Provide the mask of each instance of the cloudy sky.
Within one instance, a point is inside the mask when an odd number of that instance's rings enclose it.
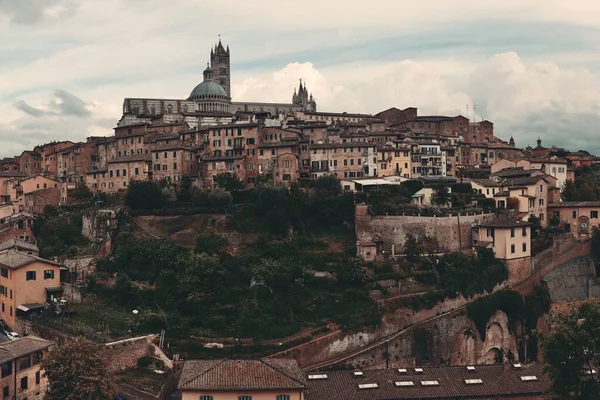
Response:
[[[232,93],[234,100],[289,101],[299,78],[304,79],[317,100],[319,110],[375,113],[389,107],[419,107],[419,114],[463,114],[478,119],[485,118],[494,121],[497,135],[506,140],[513,135],[518,146],[532,145],[539,135],[546,145],[559,145],[575,150],[585,148],[600,154],[600,2],[593,0],[422,0],[415,2],[384,0],[359,1],[355,0],[220,0],[216,2],[193,0],[0,0],[0,158],[54,139],[84,140],[89,135],[110,135],[121,114],[123,97],[185,98],[201,79],[210,48],[221,36],[232,52]]]

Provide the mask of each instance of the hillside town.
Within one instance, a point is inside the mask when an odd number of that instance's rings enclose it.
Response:
[[[0,345],[3,399],[69,398],[68,381],[82,372],[70,368],[74,356],[84,359],[76,368],[87,370],[86,382],[100,382],[86,398],[95,399],[272,400],[393,399],[546,399],[562,387],[576,399],[600,399],[599,355],[579,358],[562,371],[557,349],[565,345],[554,333],[571,334],[579,344],[598,331],[600,287],[600,158],[584,149],[548,148],[540,135],[535,147],[523,146],[518,136],[498,138],[493,122],[470,115],[425,115],[408,103],[372,114],[319,110],[308,84],[301,79],[289,103],[232,101],[231,93],[232,50],[219,39],[211,50],[202,81],[179,99],[126,97],[113,135],[77,141],[62,137],[0,160]],[[597,338],[588,338],[596,352],[600,351]]]

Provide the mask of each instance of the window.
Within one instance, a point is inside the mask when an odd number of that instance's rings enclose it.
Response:
[[[19,367],[18,370],[21,371],[28,369],[31,367],[31,361],[29,356],[26,356],[19,359],[18,359],[17,363]]]
[[[37,373],[36,371],[35,378],[36,385],[39,385],[40,383],[40,372],[38,371]]]
[[[252,400],[252,396],[246,395],[242,396],[238,396],[238,400]]]
[[[572,213],[572,218],[575,219],[577,218],[577,213],[578,212],[574,211]]]
[[[8,269],[3,267],[0,271],[0,275],[5,278],[8,278]]]
[[[44,273],[44,278],[45,280],[50,279],[54,279],[54,270],[45,270]]]
[[[290,400],[290,395],[277,395],[276,398],[276,400]]]
[[[291,179],[291,174],[283,174],[283,181],[290,181]]]
[[[177,163],[174,163],[173,165],[173,169],[176,170],[177,170]]]
[[[515,236],[515,228],[513,227],[511,227],[511,238],[514,238]]]
[[[3,398],[6,399],[9,397],[9,386],[4,386],[3,389]]]
[[[32,280],[36,280],[36,271],[27,271],[26,274],[26,280],[28,281]]]
[[[284,160],[284,167],[286,168],[290,168],[290,160]]]
[[[598,219],[598,212],[596,209],[595,211],[591,211],[590,214],[591,219]]]
[[[544,200],[543,199],[539,199],[539,206],[543,206],[544,204]]]
[[[3,378],[12,375],[12,361],[7,361],[9,362],[2,363],[1,368],[1,377]]]
[[[527,236],[527,231],[526,227],[522,227],[522,236],[525,237]]]
[[[28,377],[25,377],[21,378],[21,384],[20,386],[21,390],[25,390],[28,389]]]
[[[525,252],[527,251],[527,245],[528,244],[524,243],[522,245],[522,251]]]
[[[213,396],[207,395],[201,395],[199,398],[199,400],[213,400]]]
[[[139,175],[139,169],[137,166],[134,171],[134,173],[136,176]]]
[[[515,246],[513,243],[511,246],[511,254],[514,254],[515,252]]]
[[[117,169],[115,172],[116,172],[116,176],[119,177],[120,175],[120,170]]]

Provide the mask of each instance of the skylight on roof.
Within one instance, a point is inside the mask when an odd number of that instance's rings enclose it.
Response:
[[[312,375],[308,375],[308,379],[311,380],[326,379],[328,378],[327,374],[314,374]]]
[[[435,386],[439,385],[439,381],[435,380],[429,380],[425,381],[421,381],[421,385],[424,386]]]
[[[416,373],[422,373],[424,372],[422,368],[416,368],[414,369]]]
[[[513,367],[516,369],[520,369],[522,368],[522,364],[518,363],[514,363],[516,364],[513,364]]]
[[[364,375],[362,371],[354,371],[354,376],[362,376]]]
[[[592,370],[586,370],[586,372],[588,375],[592,375],[597,373],[598,372],[594,369],[590,369]]]
[[[378,384],[376,383],[370,383],[366,384],[360,384],[358,385],[359,389],[371,389],[378,388]]]
[[[465,368],[469,371],[474,371],[476,370],[475,366],[468,366]]]
[[[520,379],[525,382],[526,381],[536,381],[539,379],[534,375],[530,375],[532,376],[521,376]]]
[[[408,373],[407,369],[403,368],[399,368],[401,369],[398,369],[398,372],[401,374],[406,374]]]
[[[398,381],[394,384],[398,387],[404,387],[415,386],[413,381]]]
[[[465,383],[469,385],[476,384],[483,384],[483,383],[482,379],[465,379]]]

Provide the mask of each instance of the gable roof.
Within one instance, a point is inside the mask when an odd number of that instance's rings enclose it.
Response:
[[[17,239],[12,239],[0,243],[0,252],[10,249],[22,249],[26,251],[38,252],[39,250],[35,244],[27,242],[23,240]]]
[[[56,262],[32,255],[17,251],[13,249],[11,249],[0,252],[0,266],[13,269],[17,269],[21,267],[25,266],[37,261],[56,266],[61,268],[61,264],[56,263]]]
[[[464,366],[452,366],[422,367],[422,372],[417,373],[414,368],[406,368],[406,372],[400,373],[398,369],[371,370],[362,371],[362,375],[356,376],[353,371],[316,372],[313,374],[324,374],[328,377],[324,379],[308,379],[309,390],[306,395],[306,400],[342,400],[346,399],[361,400],[431,399],[439,399],[454,400],[468,398],[491,398],[520,395],[547,394],[551,381],[543,372],[541,364],[524,365],[519,369],[501,364],[494,365],[477,365],[474,370],[469,370]],[[359,384],[376,384],[376,387],[359,389]],[[536,376],[535,380],[521,380],[522,376]],[[397,385],[396,382],[412,382],[412,385]],[[423,385],[428,381],[436,381],[438,385]],[[481,380],[468,385],[466,379]]]
[[[295,360],[283,359],[237,360],[221,360],[194,360],[186,361],[178,384],[178,389],[185,390],[220,391],[249,390],[305,389],[307,385],[304,376]]]
[[[2,363],[16,359],[31,353],[45,349],[53,345],[53,343],[35,336],[30,335],[3,343],[0,343],[0,363]]]

